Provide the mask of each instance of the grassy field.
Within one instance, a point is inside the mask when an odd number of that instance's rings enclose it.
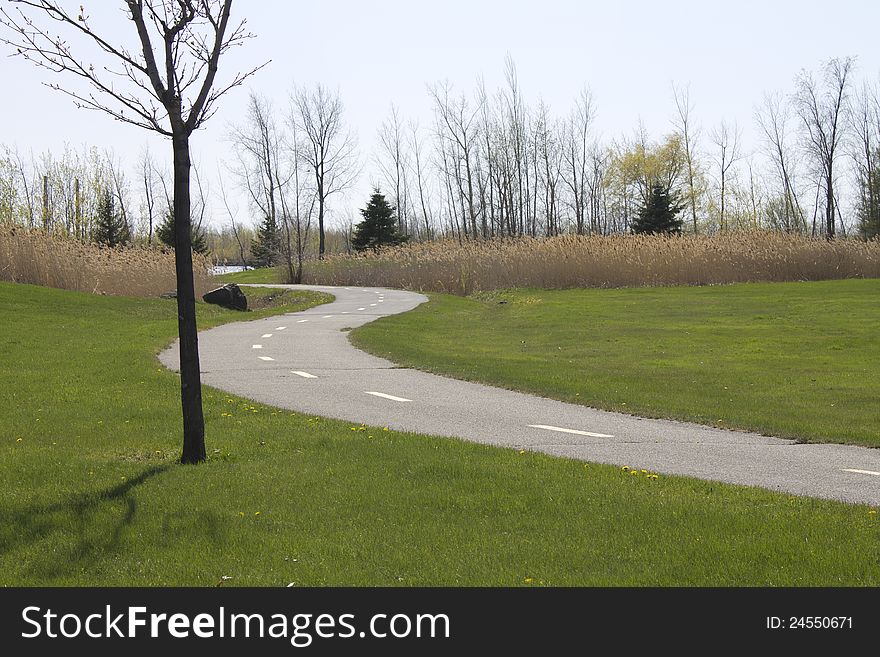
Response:
[[[875,384],[880,380],[880,279],[798,283],[744,284],[726,286],[560,291],[530,290],[483,294],[468,298],[439,295],[413,312],[374,322],[352,332],[356,345],[407,366],[526,391],[571,402],[644,416],[676,418],[722,427],[744,429],[818,442],[836,442],[880,446],[880,411]]]
[[[225,283],[256,284],[265,283],[281,283],[283,277],[281,268],[259,268],[240,272],[236,272],[215,276],[215,280]]]
[[[179,379],[159,366],[154,355],[176,334],[173,301],[103,297],[21,285],[0,283],[0,390],[0,585],[215,585],[228,576],[227,585],[769,585],[880,585],[880,527],[875,509],[673,477],[652,478],[614,468],[320,419],[281,411],[206,388],[205,409],[209,462],[199,466],[179,466]],[[253,317],[199,305],[201,326]],[[315,297],[299,296],[298,308],[315,302]]]

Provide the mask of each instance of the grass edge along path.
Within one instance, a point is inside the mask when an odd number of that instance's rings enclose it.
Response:
[[[208,388],[204,390],[209,462],[199,466],[179,466],[179,393],[177,376],[159,367],[153,355],[175,335],[174,302],[89,295],[0,283],[0,387],[4,392],[0,421],[0,585],[202,586],[373,585],[880,585],[880,530],[875,509],[677,477],[652,477],[648,473],[363,426],[287,412]],[[199,305],[203,326],[248,317]]]
[[[727,429],[739,429],[800,440],[880,446],[880,409],[872,382],[880,380],[880,303],[880,278],[816,282],[739,284],[723,286],[610,289],[520,290],[485,293],[466,298],[431,293],[431,301],[409,313],[381,319],[352,331],[351,340],[357,347],[405,366],[631,415],[682,420]]]

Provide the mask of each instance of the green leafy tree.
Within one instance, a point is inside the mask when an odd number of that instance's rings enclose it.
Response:
[[[388,203],[385,197],[377,188],[372,195],[366,207],[360,211],[364,219],[356,226],[352,240],[352,246],[356,251],[361,252],[370,249],[377,251],[384,246],[394,246],[404,243],[409,237],[399,234],[395,208]]]
[[[173,211],[169,211],[166,215],[162,223],[158,228],[156,232],[157,236],[162,243],[171,248],[175,248],[175,224]],[[190,228],[190,232],[192,251],[196,253],[204,255],[208,253],[207,239],[204,230],[195,223],[191,223]]]
[[[252,242],[251,253],[254,266],[259,267],[269,267],[277,265],[281,261],[282,249],[282,237],[281,232],[274,217],[269,214],[264,220],[258,229],[256,236]]]
[[[676,217],[683,207],[679,202],[675,195],[670,192],[669,188],[655,181],[652,186],[647,201],[639,211],[639,215],[632,225],[632,232],[638,234],[681,234],[682,220]]]
[[[123,217],[116,210],[113,195],[106,189],[101,191],[97,210],[96,223],[92,238],[97,243],[111,247],[117,247],[128,243],[131,239],[130,229]]]

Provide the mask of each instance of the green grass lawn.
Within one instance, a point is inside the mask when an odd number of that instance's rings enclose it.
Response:
[[[265,283],[282,283],[282,270],[279,268],[259,268],[240,272],[236,272],[215,276],[215,279],[222,283],[258,284]]]
[[[802,440],[880,446],[880,406],[877,392],[880,364],[880,279],[793,283],[747,284],[724,286],[562,291],[520,290],[464,298],[434,294],[429,303],[408,314],[383,319],[353,331],[352,340],[360,347],[406,365],[447,375],[522,390],[570,402],[645,416],[683,419],[714,426],[745,429]]]
[[[209,462],[199,466],[179,466],[180,422],[178,378],[160,367],[155,354],[175,336],[175,302],[95,296],[0,282],[0,585],[214,585],[227,575],[229,585],[761,585],[880,585],[880,527],[875,509],[674,477],[650,478],[615,468],[314,418],[267,407],[211,389],[204,390]],[[201,326],[253,317],[198,304]],[[292,309],[316,302],[315,296],[301,296]]]

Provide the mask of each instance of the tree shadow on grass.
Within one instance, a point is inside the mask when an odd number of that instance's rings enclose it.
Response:
[[[169,469],[168,465],[150,467],[137,476],[103,490],[78,494],[60,502],[46,505],[37,505],[22,509],[0,509],[0,558],[23,547],[27,551],[21,560],[27,561],[26,568],[39,578],[54,578],[78,572],[96,563],[102,556],[113,552],[119,545],[125,528],[132,524],[137,510],[137,502],[132,493],[138,486]]]

